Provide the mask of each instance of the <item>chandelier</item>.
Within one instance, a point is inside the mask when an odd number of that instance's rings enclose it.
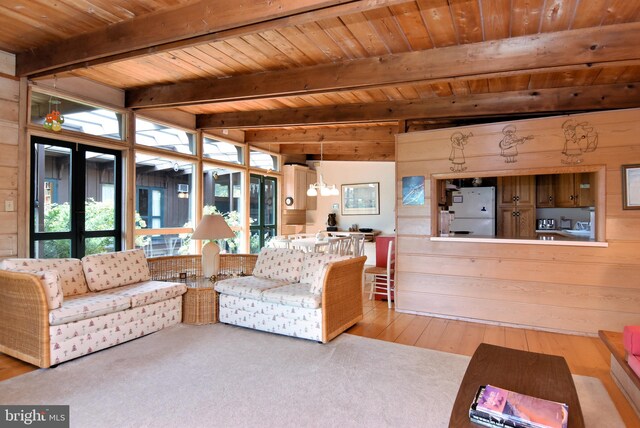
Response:
[[[319,181],[313,184],[310,184],[306,195],[314,197],[319,195],[322,196],[337,196],[340,194],[338,190],[335,185],[329,185],[324,182],[322,173],[319,174]],[[323,142],[321,142],[321,163],[323,160]]]
[[[339,195],[339,191],[335,185],[328,185],[324,182],[322,174],[320,174],[319,182],[309,185],[309,189],[307,191],[307,196],[317,196],[318,194],[321,196],[335,196]]]

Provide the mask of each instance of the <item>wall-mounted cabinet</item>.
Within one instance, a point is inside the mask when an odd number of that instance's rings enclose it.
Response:
[[[306,196],[306,190],[310,187],[308,186],[317,183],[317,174],[315,170],[308,169],[306,173],[306,185],[305,189],[306,203],[306,210],[317,210],[317,197],[311,196]]]
[[[551,208],[555,207],[555,193],[554,188],[557,178],[557,174],[546,174],[536,176],[536,208]]]
[[[590,207],[595,205],[595,192],[593,191],[594,173],[575,173],[571,174],[557,174],[554,188],[555,196],[555,207]]]
[[[305,210],[307,209],[307,197],[306,193],[307,187],[307,176],[309,169],[308,167],[299,165],[286,165],[283,167],[284,179],[284,193],[283,197],[284,205],[283,204],[284,209]],[[287,200],[287,198],[292,198],[294,201]]]
[[[498,178],[498,190],[499,194],[498,199],[498,204],[503,205],[509,204],[532,205],[534,204],[535,187],[535,176],[506,176]]]

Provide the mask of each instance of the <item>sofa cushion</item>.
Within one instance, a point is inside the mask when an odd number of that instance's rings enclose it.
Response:
[[[178,283],[155,281],[151,280],[135,284],[131,284],[107,291],[105,293],[128,297],[132,308],[146,305],[179,296],[185,293],[187,289],[186,285],[182,283]]]
[[[98,254],[86,256],[82,259],[82,264],[88,286],[91,291],[100,291],[137,283],[150,280],[151,277],[146,257],[142,249],[135,249],[124,251]]]
[[[305,253],[300,280],[301,283],[308,284],[309,289],[312,293],[321,294],[326,270],[325,267],[329,263],[350,258],[347,256],[343,256],[335,254],[313,253]]]
[[[220,293],[241,297],[258,299],[259,300],[263,291],[288,284],[288,282],[281,280],[277,280],[252,276],[245,276],[243,277],[237,277],[219,281],[215,285],[215,290]]]
[[[62,292],[65,297],[83,294],[89,292],[80,260],[71,258],[41,259],[15,258],[17,259],[7,259],[3,260],[2,265],[4,269],[30,272],[35,271],[56,270],[60,278],[60,284]]]
[[[309,289],[309,284],[295,283],[297,284],[290,284],[275,288],[266,290],[262,292],[261,301],[266,302],[275,303],[290,306],[294,306],[304,308],[310,308],[315,309],[321,306],[322,299],[320,294],[312,293]]]
[[[29,271],[21,271],[13,269],[9,269],[10,271],[34,274],[39,279],[46,297],[49,310],[55,309],[61,307],[63,300],[63,295],[60,283],[60,277],[57,270]]]
[[[219,312],[220,322],[281,334],[318,341],[322,341],[322,309],[310,309],[283,305],[221,294],[219,301]]]
[[[173,325],[177,324],[181,321],[182,303],[180,298],[175,298],[137,308],[133,308],[114,313],[110,313],[93,318],[63,325],[50,327],[50,337],[51,363],[55,364],[65,361],[128,341]]]
[[[59,325],[90,318],[109,313],[120,311],[130,307],[130,298],[126,296],[120,296],[112,294],[100,293],[85,293],[87,294],[66,298],[61,307],[50,311],[49,316],[50,325]]]
[[[623,341],[624,347],[628,354],[636,355],[640,355],[640,326],[625,326],[623,330]]]
[[[296,283],[300,281],[300,276],[302,267],[304,252],[296,249],[278,248],[263,248],[260,253],[253,271],[254,276],[262,278],[281,280],[291,283]]]

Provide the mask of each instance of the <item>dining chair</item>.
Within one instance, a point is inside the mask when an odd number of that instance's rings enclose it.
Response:
[[[312,233],[296,233],[298,234],[293,234],[288,237],[291,239],[300,239],[311,238],[315,238],[316,234]]]
[[[273,248],[289,248],[290,246],[290,239],[283,235],[277,235],[272,238],[268,241],[267,246]]]
[[[348,254],[351,243],[350,237],[329,237],[328,242],[327,253],[333,254],[346,255]]]
[[[351,244],[350,253],[354,256],[352,257],[357,257],[364,256],[364,252],[365,234],[363,233],[352,233],[350,237],[351,237]]]
[[[365,285],[369,284],[369,300],[371,300],[374,295],[386,295],[388,306],[391,309],[392,293],[395,293],[395,282],[394,278],[395,268],[395,253],[393,247],[393,241],[389,241],[387,255],[387,267],[369,267],[364,270],[364,274],[367,279],[367,283]]]

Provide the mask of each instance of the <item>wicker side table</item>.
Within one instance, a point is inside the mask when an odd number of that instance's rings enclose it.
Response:
[[[218,299],[217,294],[214,289],[214,283],[207,278],[193,278],[186,281],[187,291],[183,296],[183,323],[197,325],[210,324],[218,322]]]

